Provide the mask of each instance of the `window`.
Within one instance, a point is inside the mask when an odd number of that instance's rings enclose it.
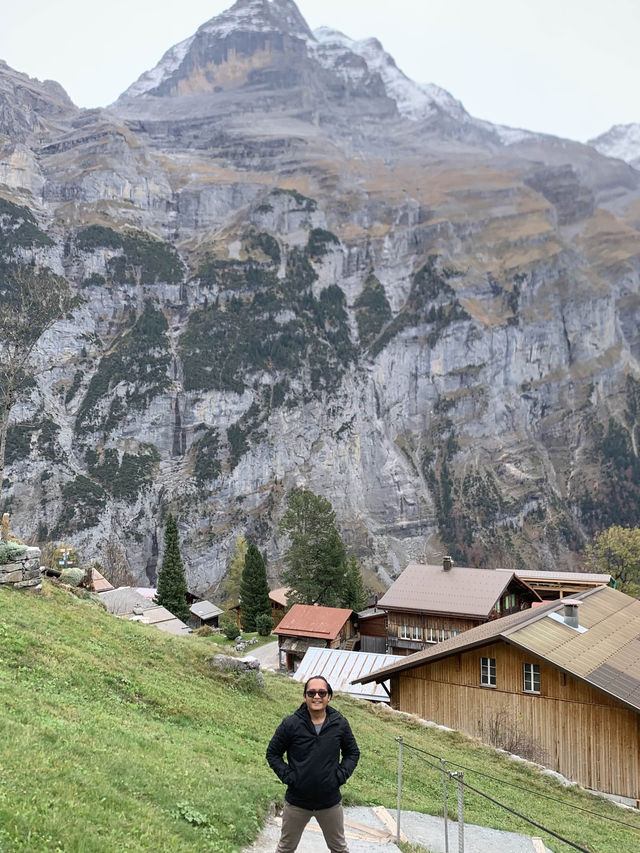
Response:
[[[504,609],[509,610],[514,609],[516,604],[516,594],[512,593],[504,597]]]
[[[452,637],[452,638],[458,635],[459,632],[456,630],[451,630],[450,633],[450,637]]]
[[[437,630],[433,628],[427,628],[426,631],[426,636],[427,642],[434,643],[438,641]]]
[[[447,639],[448,639],[448,632],[443,629],[438,630],[438,640],[441,642]]]
[[[539,664],[527,663],[523,663],[523,688],[524,692],[536,693],[540,693],[540,669]]]
[[[402,624],[399,629],[399,639],[410,639],[410,629],[408,625]]]
[[[481,668],[481,677],[480,682],[482,686],[496,687],[496,658],[482,657],[480,658]]]
[[[421,628],[417,626],[413,626],[411,629],[412,635],[411,639],[416,640],[422,640],[422,630]]]

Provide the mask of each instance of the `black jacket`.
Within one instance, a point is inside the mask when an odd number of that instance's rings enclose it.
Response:
[[[285,799],[292,805],[313,810],[329,808],[340,802],[341,796],[339,788],[350,776],[358,763],[360,752],[348,722],[342,714],[328,705],[326,711],[327,715],[319,734],[317,734],[306,705],[302,703],[295,713],[285,718],[278,727],[267,748],[266,757],[269,764],[281,781],[287,785]],[[282,759],[286,751],[287,763]]]

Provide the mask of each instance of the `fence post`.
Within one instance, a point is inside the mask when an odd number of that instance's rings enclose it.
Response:
[[[403,741],[402,737],[398,737],[396,740],[398,744],[398,781],[397,804],[397,816],[396,820],[397,836],[397,840],[400,841],[401,837],[401,819],[402,797],[402,778],[403,746]]]
[[[458,781],[458,853],[464,853],[464,804],[463,795],[464,791],[463,782],[463,775],[462,770],[454,774]]]
[[[447,778],[446,761],[441,758],[442,774],[443,803],[444,815],[444,833],[445,853],[449,853],[448,832],[448,815],[447,792]]]

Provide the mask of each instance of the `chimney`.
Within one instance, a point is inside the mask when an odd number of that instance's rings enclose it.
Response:
[[[576,629],[580,627],[579,623],[578,608],[581,603],[579,600],[571,599],[563,599],[563,622],[569,627]]]
[[[444,556],[443,559],[443,569],[445,572],[450,571],[453,565],[453,564],[451,556]]]

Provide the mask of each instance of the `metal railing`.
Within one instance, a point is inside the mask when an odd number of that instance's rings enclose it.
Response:
[[[454,772],[447,771],[446,760],[440,757],[440,767],[427,761],[428,765],[442,774],[443,811],[444,827],[444,835],[445,853],[449,853],[449,829],[447,780],[457,780],[457,795],[458,817],[457,825],[458,847],[458,853],[464,853],[464,776],[462,771]],[[397,830],[397,840],[401,841],[402,784],[403,760],[403,748],[413,749],[412,747],[404,742],[402,736],[394,739],[398,744],[398,784],[396,824]]]

